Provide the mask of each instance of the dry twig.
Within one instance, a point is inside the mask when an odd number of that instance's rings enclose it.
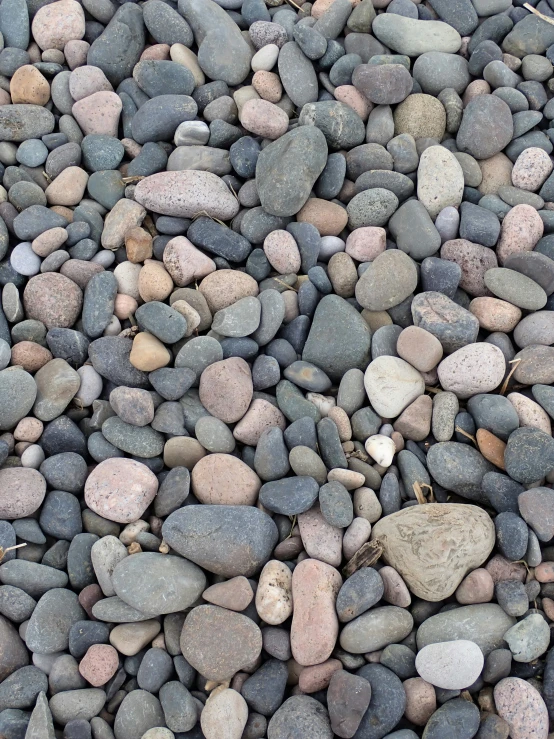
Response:
[[[534,8],[528,3],[524,3],[523,7],[543,20],[549,24],[554,25],[554,19],[550,18]]]
[[[380,540],[376,539],[365,543],[354,555],[345,566],[342,571],[345,578],[347,578],[354,574],[359,569],[373,565],[381,557],[384,548]]]

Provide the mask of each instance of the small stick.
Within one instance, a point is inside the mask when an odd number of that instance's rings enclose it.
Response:
[[[141,176],[137,175],[135,176],[124,177],[120,180],[125,184],[133,184],[142,180],[145,179],[145,176]]]
[[[476,438],[458,426],[457,427],[456,425],[455,430],[468,438],[473,441],[473,442],[477,447],[477,443]]]
[[[523,7],[543,20],[548,23],[552,25],[554,25],[554,19],[550,18],[534,8],[528,3],[524,3]]]
[[[379,559],[383,552],[384,548],[381,542],[377,539],[365,543],[353,556],[342,570],[344,577],[347,578],[354,574],[359,569],[373,565]]]
[[[292,0],[286,0],[286,2],[290,3],[292,5],[300,11],[301,10],[302,10],[300,6],[299,6]]]
[[[510,371],[503,384],[499,394],[503,396],[507,388],[509,382],[513,374],[516,370],[519,364],[523,360],[520,358],[512,360],[508,363],[513,365]]]
[[[9,547],[5,549],[4,548],[0,546],[0,561],[1,563],[5,555],[6,554],[10,551],[11,551],[27,546],[26,542],[20,544]]]
[[[416,481],[416,482],[413,483],[413,488],[418,504],[426,504],[427,502],[421,488],[420,483]]]

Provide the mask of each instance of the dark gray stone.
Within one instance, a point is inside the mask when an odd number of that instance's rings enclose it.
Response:
[[[253,507],[232,506],[190,505],[176,511],[167,518],[162,527],[162,533],[165,540],[175,551],[209,571],[229,577],[240,575],[248,577],[258,572],[269,559],[278,539],[277,527],[268,515]]]

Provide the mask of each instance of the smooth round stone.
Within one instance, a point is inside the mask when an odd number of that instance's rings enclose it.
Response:
[[[377,105],[389,105],[398,103],[405,99],[412,90],[412,79],[408,70],[400,64],[389,64],[385,65],[360,65],[356,67],[352,76],[352,83],[368,100]]]
[[[116,595],[137,610],[149,616],[181,611],[193,604],[205,588],[206,581],[202,572],[197,566],[178,557],[164,555],[154,552],[145,552],[133,557],[126,557],[114,567],[112,578],[112,582]]]
[[[229,577],[240,575],[248,577],[256,573],[268,560],[278,538],[277,528],[268,515],[259,510],[249,506],[239,506],[204,505],[183,507],[171,514],[165,521],[162,532],[165,540],[178,553],[209,571]]]
[[[484,658],[481,649],[473,642],[465,640],[453,641],[427,645],[417,653],[415,665],[417,670],[422,678],[436,687],[451,690],[458,690],[473,684],[483,670]]]
[[[409,634],[413,626],[413,620],[408,611],[394,606],[386,606],[374,609],[358,617],[343,628],[340,638],[341,647],[347,651],[356,654],[376,651],[393,643],[401,641]]]
[[[137,736],[141,737],[155,727],[160,727],[165,723],[164,716],[159,700],[147,690],[134,689],[126,694],[118,709],[114,725],[115,735],[120,739],[131,739]]]
[[[257,498],[261,483],[257,475],[246,465],[238,459],[227,454],[216,453],[206,456],[196,464],[192,472],[192,480],[193,492],[201,503],[210,504],[237,505],[253,505]],[[207,417],[198,421],[197,426],[203,421],[208,423],[211,418]]]
[[[417,272],[413,260],[400,250],[389,250],[379,255],[370,265],[362,275],[356,286],[356,298],[363,307],[373,311],[387,310],[401,303],[414,291],[417,283]]]
[[[456,157],[442,146],[431,146],[424,151],[420,158],[418,170],[418,181],[417,192],[419,200],[423,203],[432,218],[436,218],[443,209],[449,206],[458,206],[462,200],[464,185],[464,178],[463,171]]]
[[[417,56],[429,51],[439,51],[447,53],[455,53],[459,48],[461,43],[460,36],[456,30],[445,23],[438,21],[425,21],[409,18],[391,13],[386,13],[376,17],[372,30],[376,37],[384,44],[398,53],[410,56]]]
[[[357,732],[362,739],[369,739],[380,734],[386,736],[396,727],[406,708],[406,694],[400,679],[390,670],[379,664],[369,664],[364,666],[356,672],[358,676],[368,681],[371,687],[371,701],[370,706],[364,714]]]
[[[327,522],[332,526],[340,528],[345,528],[349,526],[353,518],[353,512],[352,501],[346,488],[340,483],[336,481],[332,481],[322,486],[319,493],[319,500],[322,514]]]
[[[347,580],[341,588],[337,597],[336,607],[339,620],[343,623],[349,622],[372,607],[381,600],[384,592],[384,584],[378,572],[369,567],[357,571]]]
[[[416,59],[413,69],[413,77],[420,85],[424,93],[437,96],[446,88],[453,89],[460,95],[463,93],[470,81],[467,62],[463,57],[438,51],[430,51],[421,55]]]
[[[385,226],[389,219],[398,207],[398,199],[394,193],[389,190],[381,188],[373,188],[362,192],[354,196],[347,206],[348,219],[349,227],[353,230],[360,227],[377,226]]]
[[[34,404],[37,392],[36,383],[30,374],[21,369],[15,368],[8,368],[0,371],[0,397],[1,401],[0,408],[0,429],[4,431],[11,429],[23,418],[28,414]]]
[[[25,518],[35,512],[43,502],[46,491],[46,481],[40,472],[34,469],[19,467],[0,469],[0,514],[2,518],[13,519]]]
[[[32,276],[37,274],[40,270],[41,260],[32,249],[30,243],[26,242],[14,247],[10,257],[10,263],[14,270],[20,274],[26,276]]]
[[[453,593],[469,570],[482,564],[492,549],[495,537],[494,526],[478,507],[455,504],[428,504],[424,510],[419,506],[402,510],[378,521],[373,527],[372,539],[380,539],[385,542],[384,558],[386,562],[396,569],[406,582],[411,591],[419,597],[435,602]],[[445,537],[449,540],[453,531],[458,532],[456,543],[449,558],[444,564],[440,580],[435,579],[435,566],[429,567],[428,552],[436,548],[438,552],[443,551],[443,542]],[[418,548],[421,541],[425,542],[425,554]],[[456,523],[456,527],[448,525],[449,520]]]
[[[275,216],[290,216],[298,213],[309,197],[312,188],[325,166],[327,158],[327,143],[322,132],[314,126],[302,126],[285,134],[262,150],[257,160],[256,173],[256,183],[261,203],[266,212]],[[279,61],[283,56],[283,51],[280,52]],[[293,74],[298,75],[298,68]],[[282,77],[285,88],[286,84]]]
[[[364,382],[371,404],[377,413],[386,418],[393,418],[399,415],[411,402],[424,393],[424,383],[422,375],[405,361],[396,357],[382,356],[372,361],[365,372]]]
[[[545,630],[549,627],[544,617],[537,612],[528,616],[516,624],[507,631],[505,635],[505,639],[513,655],[513,659],[517,662],[527,663],[536,659],[547,651],[549,643],[549,633]]]
[[[231,423],[240,420],[245,414],[251,401],[253,389],[250,369],[248,365],[242,358],[232,357],[225,360],[213,363],[204,370],[200,378],[199,392],[202,403],[208,412],[226,423]]]
[[[499,605],[491,603],[464,606],[432,616],[419,626],[417,634],[417,643],[419,650],[430,644],[457,639],[462,639],[472,641],[479,646],[485,656],[493,650],[504,646],[503,636],[508,629],[516,623],[515,619],[507,615]]]
[[[284,564],[276,560],[272,560],[264,566],[259,579],[255,603],[257,613],[266,624],[278,625],[284,622],[292,613],[292,577],[290,569]]]
[[[511,112],[507,104],[496,95],[479,95],[471,100],[465,108],[460,127],[458,131],[456,142],[459,150],[470,154],[476,159],[480,160],[490,158],[504,149],[511,140],[513,133],[513,126]],[[489,125],[482,125],[487,121]]]
[[[205,211],[208,216],[217,218],[221,220],[227,220],[234,217],[238,211],[238,203],[223,181],[212,172],[186,171],[177,172],[161,172],[147,177],[136,185],[134,196],[136,201],[147,208],[164,215],[191,218],[201,211]]]
[[[262,646],[262,636],[260,630],[252,620],[240,614],[210,605],[195,607],[186,618],[181,637],[181,648],[187,661],[204,676],[213,680],[228,680],[237,672],[258,660]]]
[[[491,344],[484,344],[476,343],[467,345],[452,354],[441,362],[438,367],[438,376],[444,390],[453,392],[460,398],[464,399],[480,393],[487,393],[496,388],[503,380],[506,368],[506,364],[504,356],[498,347]]]
[[[335,295],[326,295],[318,304],[302,354],[302,360],[313,364],[320,368],[334,381],[340,381],[345,372],[353,368],[361,369],[366,367],[369,356],[370,332],[367,324],[356,310],[345,300]]]
[[[447,734],[453,726],[457,732],[459,726],[458,736],[462,739],[470,739],[471,735],[475,736],[480,726],[480,717],[478,708],[474,704],[459,698],[458,699],[450,700],[433,713],[425,728],[426,734],[426,739],[439,739]]]
[[[515,677],[507,677],[497,683],[494,689],[494,698],[499,716],[507,722],[510,728],[510,735],[516,739],[524,739],[531,731],[540,736],[547,736],[548,730],[548,715],[547,708],[541,695],[528,681]]]
[[[102,425],[102,433],[108,441],[119,449],[133,455],[146,458],[156,457],[162,453],[164,444],[163,438],[160,433],[149,426],[140,427],[125,423],[118,417],[110,417]]]
[[[528,484],[541,479],[548,473],[554,456],[554,440],[545,432],[535,428],[518,428],[511,434],[505,452],[505,458],[506,470],[511,477],[519,482]]]
[[[204,735],[208,737],[215,736],[219,733],[222,724],[224,720],[228,736],[233,738],[241,736],[248,719],[248,705],[241,693],[231,689],[226,689],[209,698],[205,705],[200,717],[200,722]]]
[[[88,478],[85,487],[85,498],[88,506],[96,513],[107,519],[121,523],[129,523],[137,520],[155,497],[158,487],[158,483],[154,475],[145,465],[130,459],[108,459],[97,466]]]

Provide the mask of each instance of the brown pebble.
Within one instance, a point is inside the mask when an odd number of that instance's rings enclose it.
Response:
[[[47,80],[35,66],[31,65],[23,65],[16,70],[11,79],[10,84],[10,89],[11,101],[15,104],[33,104],[43,106],[47,104],[50,98],[50,86]]]
[[[34,342],[28,341],[22,341],[13,346],[11,354],[11,365],[21,365],[27,372],[34,373],[54,358],[49,350]]]
[[[481,428],[477,430],[476,437],[479,450],[484,458],[501,469],[505,469],[504,460],[504,455],[507,444],[486,429]]]
[[[40,274],[30,278],[25,288],[23,298],[24,305],[28,318],[36,319],[43,322],[48,329],[57,327],[68,328],[72,327],[76,321],[81,310],[83,295],[78,286],[70,279],[60,274],[51,272],[51,273]]]

